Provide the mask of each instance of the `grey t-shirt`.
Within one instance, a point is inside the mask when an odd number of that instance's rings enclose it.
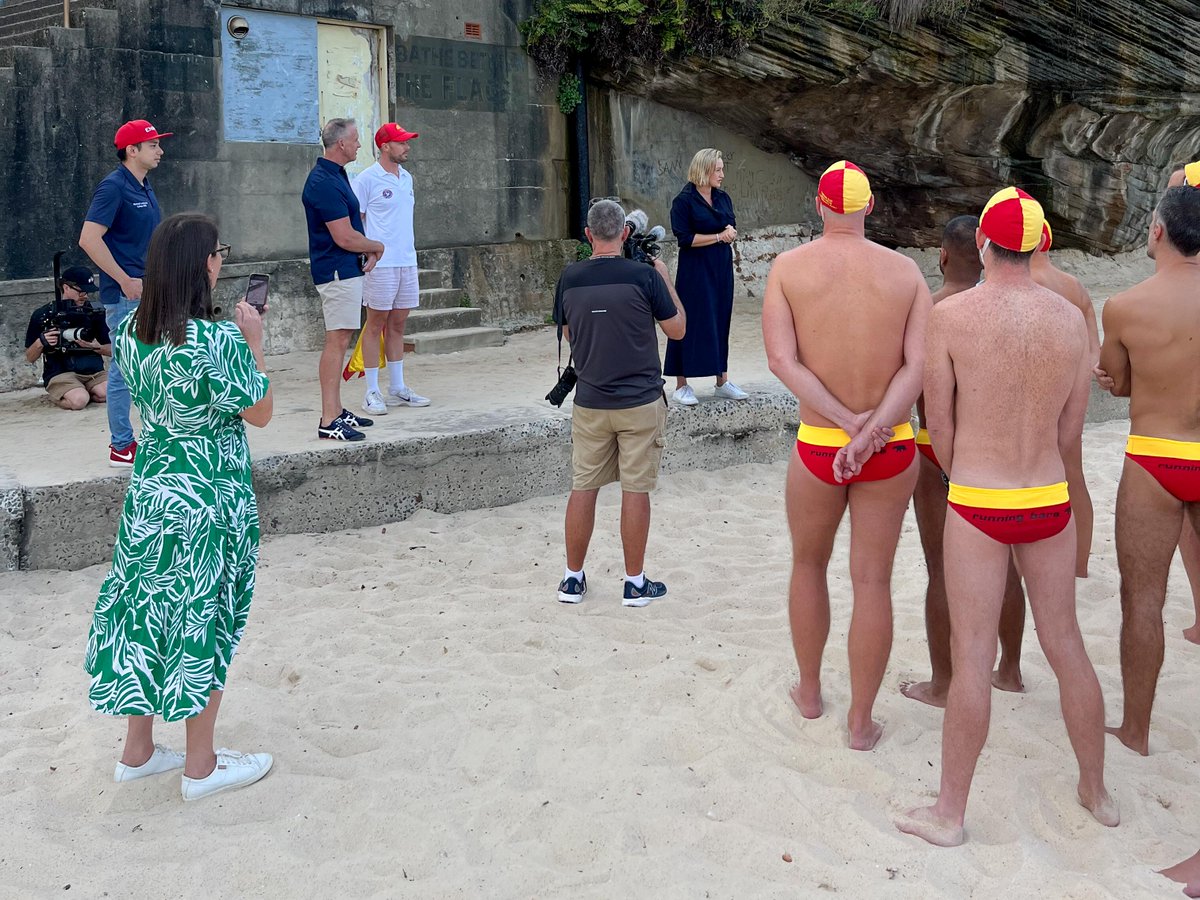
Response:
[[[663,383],[655,323],[673,318],[678,313],[662,278],[652,266],[630,260],[606,257],[581,261],[566,267],[558,282],[555,301],[555,322],[569,326],[574,364],[578,378],[574,405],[597,409],[625,409],[647,404],[662,397]]]

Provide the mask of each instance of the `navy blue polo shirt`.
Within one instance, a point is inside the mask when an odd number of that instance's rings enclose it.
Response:
[[[357,253],[345,250],[336,244],[328,228],[327,223],[348,217],[353,228],[365,236],[358,199],[354,193],[344,168],[321,156],[306,180],[302,195],[308,227],[310,264],[313,281],[318,285],[332,281],[336,275],[340,280],[362,276]]]
[[[102,239],[116,262],[128,276],[138,278],[144,275],[146,253],[152,233],[161,221],[161,211],[148,177],[141,184],[125,165],[120,165],[103,179],[96,189],[84,220],[96,223],[108,228]],[[106,272],[100,271],[100,297],[103,304],[116,304],[122,295],[119,285]]]

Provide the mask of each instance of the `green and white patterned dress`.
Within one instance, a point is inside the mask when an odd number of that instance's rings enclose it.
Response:
[[[253,593],[259,541],[259,526],[246,433],[239,413],[265,397],[269,380],[257,370],[251,350],[234,323],[191,320],[183,346],[142,344],[128,325],[112,338],[114,355],[140,413],[142,427],[130,484],[124,500],[112,566],[101,587],[88,639],[85,668],[93,676],[89,698],[95,710],[114,715],[159,715],[170,722],[202,713],[213,690],[223,690],[228,667],[243,634]]]

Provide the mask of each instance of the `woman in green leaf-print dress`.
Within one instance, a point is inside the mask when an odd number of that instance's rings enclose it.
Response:
[[[197,213],[170,217],[155,231],[148,249],[143,295],[138,309],[113,338],[114,356],[139,410],[142,426],[133,472],[122,510],[112,566],[100,590],[87,645],[86,669],[92,676],[90,701],[99,712],[129,717],[125,749],[114,778],[125,781],[183,767],[182,792],[188,800],[251,783],[269,770],[271,756],[213,749],[213,730],[230,663],[244,631],[254,586],[260,533],[244,421],[264,427],[272,415],[272,399],[263,364],[261,318],[251,305],[238,303],[235,323],[213,321],[212,294],[227,246],[219,245],[215,222]],[[154,716],[170,721],[186,720],[187,757],[153,742]]]

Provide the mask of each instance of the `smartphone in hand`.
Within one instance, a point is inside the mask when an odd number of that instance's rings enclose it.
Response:
[[[249,276],[246,294],[246,301],[251,305],[261,314],[267,303],[270,276],[266,274],[254,273]]]

